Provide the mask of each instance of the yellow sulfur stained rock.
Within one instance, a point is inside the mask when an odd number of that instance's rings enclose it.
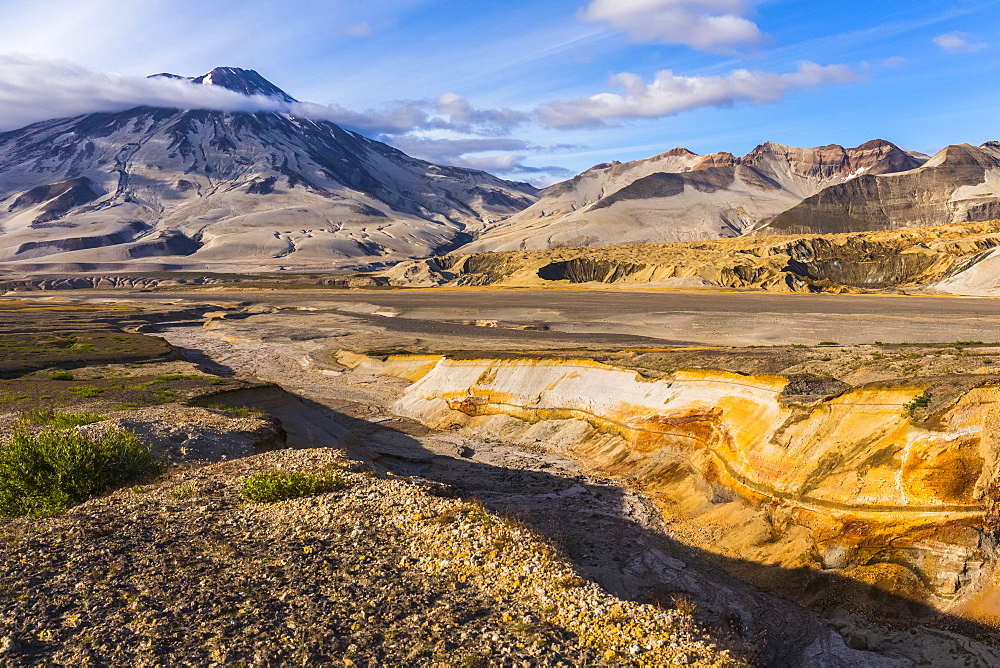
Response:
[[[415,380],[394,408],[435,428],[495,429],[502,418],[505,439],[544,429],[547,443],[571,452],[589,466],[637,482],[676,523],[671,527],[693,544],[733,559],[742,576],[794,596],[802,583],[784,584],[768,567],[809,568],[825,576],[833,573],[944,609],[976,617],[961,606],[964,598],[991,587],[995,557],[984,536],[1000,459],[1000,387],[985,378],[918,423],[909,407],[928,388],[928,381],[866,384],[810,405],[786,404],[782,398],[789,379],[775,375],[750,375],[702,369],[680,370],[665,378],[649,379],[624,369],[588,360],[546,359],[437,359],[391,356],[382,361],[371,358],[364,362],[369,373],[399,375]]]

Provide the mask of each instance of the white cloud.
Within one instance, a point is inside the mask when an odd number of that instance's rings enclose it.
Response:
[[[907,58],[900,56],[894,56],[882,60],[879,64],[883,67],[894,69],[898,69],[907,64],[908,60]]]
[[[436,112],[443,114],[447,114],[453,129],[469,132],[472,128],[482,133],[497,134],[503,134],[510,131],[513,127],[531,120],[530,114],[506,108],[496,109],[476,109],[465,99],[453,93],[447,93],[440,96],[436,102]]]
[[[593,0],[580,15],[586,21],[607,24],[616,29],[626,32],[633,42],[648,43],[682,44],[698,50],[716,53],[731,53],[738,49],[761,45],[766,39],[757,25],[746,17],[752,14],[754,0]]]
[[[435,123],[430,117],[426,110],[428,103],[421,101],[395,101],[386,103],[381,109],[370,109],[360,112],[347,109],[337,104],[323,105],[312,103],[295,103],[288,105],[286,111],[296,116],[317,120],[326,120],[356,131],[389,135],[399,134],[426,127],[434,127]]]
[[[444,95],[436,101],[420,100],[391,101],[379,108],[358,112],[336,105],[323,105],[305,102],[287,103],[263,96],[247,96],[216,86],[194,84],[185,80],[136,76],[91,70],[71,62],[19,55],[0,56],[0,131],[19,128],[34,122],[98,112],[116,112],[143,105],[171,108],[253,112],[260,111],[288,113],[309,119],[331,121],[357,131],[387,135],[396,135],[422,129],[447,129],[495,136],[506,132],[515,125],[529,121],[531,115],[507,109],[479,109],[455,94]]]
[[[487,109],[477,108],[460,96],[451,93],[440,96],[436,101],[420,100],[408,100],[387,102],[382,108],[356,112],[337,105],[320,105],[309,103],[291,104],[290,113],[309,118],[328,120],[355,130],[370,132],[386,135],[397,135],[417,130],[448,130],[479,135],[500,136],[508,133],[514,127],[533,119],[530,114],[509,109]]]
[[[525,141],[511,138],[436,138],[409,136],[401,136],[388,139],[389,143],[408,154],[432,162],[486,171],[498,174],[544,174],[554,177],[565,177],[573,175],[570,170],[557,166],[534,167],[523,163],[528,158],[524,151],[539,152],[547,151],[548,147],[534,146]],[[550,182],[552,178],[540,180],[546,183]]]
[[[823,66],[804,60],[795,72],[783,74],[738,69],[724,76],[678,76],[668,69],[658,72],[653,82],[648,84],[635,74],[623,73],[613,76],[609,85],[621,90],[622,94],[604,93],[581,99],[550,102],[537,110],[538,117],[547,127],[561,129],[615,125],[617,120],[660,118],[703,107],[723,107],[742,102],[758,105],[780,102],[787,93],[817,85],[860,80],[859,75],[848,67],[841,65]]]
[[[440,161],[447,162],[471,153],[479,153],[493,151],[522,151],[532,148],[527,141],[510,138],[435,138],[406,135],[390,139],[391,144],[410,155],[431,161]]]
[[[372,35],[373,31],[372,27],[370,26],[368,22],[361,22],[361,23],[345,26],[342,31],[346,35],[357,37],[366,37]]]
[[[987,43],[980,41],[976,41],[970,34],[959,32],[950,32],[934,37],[932,41],[943,50],[948,53],[955,54],[973,53],[981,51],[988,47]]]
[[[267,97],[242,95],[217,86],[198,85],[182,80],[160,78],[154,79],[90,70],[67,61],[57,61],[28,56],[0,56],[0,129],[11,130],[38,121],[97,112],[115,112],[143,105],[189,109],[216,109],[226,111],[284,111],[288,105]]]

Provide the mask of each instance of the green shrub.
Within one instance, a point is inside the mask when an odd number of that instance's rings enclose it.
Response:
[[[47,409],[34,409],[20,414],[19,422],[24,425],[47,425],[62,429],[99,422],[106,418],[101,414],[86,412],[58,412]]]
[[[0,520],[23,516],[40,517],[56,515],[72,505],[140,477],[161,473],[165,467],[163,461],[153,455],[149,446],[140,442],[133,432],[115,429],[100,437],[92,437],[70,430],[50,429],[35,435],[18,429],[0,449]]]
[[[75,379],[73,374],[69,372],[62,371],[60,372],[56,372],[49,375],[49,380],[71,381]]]
[[[243,497],[253,502],[264,503],[311,496],[347,488],[349,483],[338,469],[326,469],[319,472],[290,472],[274,471],[258,472],[244,480],[242,493]]]

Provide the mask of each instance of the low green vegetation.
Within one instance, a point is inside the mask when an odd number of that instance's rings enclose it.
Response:
[[[81,385],[68,388],[68,391],[73,393],[82,398],[91,398],[99,396],[104,390],[100,388],[90,385]]]
[[[260,503],[267,503],[296,498],[308,497],[332,491],[345,489],[351,485],[340,469],[329,468],[318,472],[300,472],[266,471],[256,473],[244,480],[242,492],[242,496],[248,500]]]
[[[229,407],[216,404],[208,406],[209,408],[222,411],[236,417],[266,418],[269,415],[264,411],[257,408],[245,406],[239,406]]]
[[[106,419],[103,415],[91,412],[59,412],[49,409],[34,409],[19,414],[19,422],[23,425],[44,425],[62,429],[95,423]]]
[[[195,487],[191,485],[184,485],[174,488],[171,492],[171,496],[175,499],[181,500],[193,498],[198,493]]]
[[[200,374],[174,373],[172,368],[151,363],[140,366],[149,373],[134,373],[128,365],[82,366],[70,371],[47,368],[25,373],[12,377],[0,377],[0,409],[25,411],[29,408],[53,410],[62,412],[76,410],[86,400],[87,409],[101,412],[187,401],[195,397],[225,389],[234,389],[247,385],[244,381]]]
[[[118,429],[110,430],[105,436],[91,437],[72,430],[50,428],[37,434],[18,429],[0,449],[0,519],[19,517],[45,517],[57,515],[73,505],[131,481],[161,473],[165,467],[164,462],[154,455],[148,445],[140,442],[133,432]]]
[[[929,406],[930,398],[928,394],[926,392],[916,397],[911,401],[904,405],[904,408],[908,414],[912,415],[919,409],[923,409]]]
[[[68,367],[75,368],[97,364],[165,361],[175,355],[173,350],[163,339],[134,333],[118,333],[106,331],[49,334],[0,334],[0,377],[14,377],[35,370],[57,367]],[[52,380],[72,380],[72,377],[52,377]]]

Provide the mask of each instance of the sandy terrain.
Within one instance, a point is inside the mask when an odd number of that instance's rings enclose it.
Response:
[[[315,336],[330,327],[334,337],[364,329],[379,331],[381,343],[372,342],[371,348],[409,345],[405,342],[422,341],[428,349],[434,341],[454,349],[547,348],[590,346],[615,349],[698,343],[704,345],[764,345],[838,343],[1000,341],[1000,299],[920,296],[796,294],[695,291],[649,291],[447,288],[420,290],[370,290],[270,292],[238,291],[127,295],[127,299],[143,303],[241,303],[275,310],[287,321],[296,313],[295,321]],[[122,293],[96,293],[61,292],[69,300],[123,298]],[[548,328],[542,331],[518,330],[518,325]]]

